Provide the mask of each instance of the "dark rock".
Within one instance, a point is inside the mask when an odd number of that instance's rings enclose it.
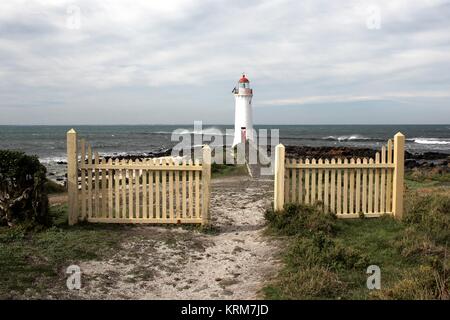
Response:
[[[410,169],[420,166],[419,162],[418,162],[415,160],[407,159],[409,160],[405,160],[405,167],[409,169]]]
[[[429,160],[433,160],[448,159],[450,156],[449,154],[448,154],[436,152],[426,152],[422,153],[412,154],[410,155],[411,159]]]
[[[376,153],[378,150],[367,148],[362,148],[346,147],[342,146],[338,147],[327,147],[323,146],[319,147],[303,146],[286,146],[285,153],[287,158],[298,159],[302,158],[315,159],[348,158],[346,159],[355,158],[374,158]],[[431,168],[438,166],[439,167],[447,167],[450,160],[450,154],[435,152],[413,153],[405,151],[405,167],[410,169],[418,167]],[[435,161],[437,160],[444,160],[442,161]]]
[[[322,158],[322,159],[339,158],[346,158],[359,157],[364,158],[375,157],[376,150],[365,148],[337,147],[320,147],[298,146],[286,146],[285,152],[287,158],[307,158],[311,159],[313,158],[317,159]]]
[[[172,152],[172,149],[160,149],[160,150],[147,153],[139,154],[116,155],[110,156],[105,156],[104,158],[107,162],[109,159],[118,160],[133,160],[133,161],[137,160],[141,160],[150,158],[154,158],[170,156]]]

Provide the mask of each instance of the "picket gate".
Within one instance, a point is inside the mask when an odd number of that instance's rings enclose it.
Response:
[[[203,147],[202,164],[198,159],[194,161],[177,161],[171,157],[154,159],[120,160],[106,159],[93,151],[91,146],[83,138],[78,143],[76,131],[72,129],[67,133],[68,171],[69,224],[73,225],[81,220],[91,222],[114,223],[155,223],[160,224],[175,223],[192,223],[207,224],[209,219],[210,186],[211,174],[211,149],[207,146]]]
[[[353,218],[358,217],[362,214],[367,217],[377,217],[387,213],[401,218],[403,210],[404,149],[405,137],[402,133],[397,133],[392,142],[391,138],[381,149],[381,153],[377,152],[374,158],[369,158],[308,159],[285,159],[285,147],[281,144],[276,147],[275,158],[274,210],[281,210],[285,203],[323,204],[324,209],[335,213],[342,218]]]

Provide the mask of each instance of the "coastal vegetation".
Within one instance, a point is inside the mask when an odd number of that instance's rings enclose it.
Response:
[[[23,225],[28,224],[30,228],[39,225],[47,225],[49,221],[48,216],[48,201],[45,188],[46,176],[46,168],[41,164],[36,156],[29,156],[22,152],[6,150],[0,150],[0,224],[6,224],[10,226],[20,223]]]
[[[267,211],[268,233],[279,238],[287,245],[281,256],[284,266],[274,281],[264,288],[265,298],[274,299],[450,299],[450,258],[449,254],[450,226],[450,192],[448,175],[428,172],[407,172],[407,188],[404,219],[399,221],[387,216],[376,219],[337,219],[331,214],[323,214],[321,206],[311,206],[288,204],[282,212]],[[381,290],[368,290],[366,284],[367,277],[366,270],[369,265],[378,265],[381,269]]]

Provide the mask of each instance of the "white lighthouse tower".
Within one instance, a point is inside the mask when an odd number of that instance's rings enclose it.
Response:
[[[238,144],[245,142],[248,140],[253,140],[253,132],[252,109],[252,100],[253,94],[248,77],[247,79],[244,73],[238,82],[237,87],[234,88],[233,91],[235,98],[235,130],[234,134],[233,147]]]

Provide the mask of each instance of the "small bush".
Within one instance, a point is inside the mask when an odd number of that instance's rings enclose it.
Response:
[[[449,283],[450,281],[448,277],[444,278],[434,269],[431,266],[423,265],[418,268],[405,274],[402,280],[398,281],[393,287],[375,292],[372,293],[372,297],[380,299],[409,300],[449,299],[450,297],[448,290]]]
[[[300,234],[321,232],[332,235],[336,230],[336,215],[324,211],[318,206],[298,204],[286,204],[283,211],[277,212],[270,209],[266,211],[265,216],[266,220],[268,220],[270,229],[282,235],[288,235],[288,236]]]
[[[278,280],[274,285],[265,288],[265,292],[268,297],[272,299],[294,300],[301,299],[315,299],[338,298],[345,292],[346,284],[340,281],[338,275],[334,272],[326,268],[318,266],[308,268],[299,270],[296,272],[291,272],[284,270]]]
[[[438,194],[426,194],[414,193],[409,196],[406,202],[404,221],[407,224],[413,226],[419,230],[423,231],[428,234],[431,239],[437,243],[442,244],[450,243],[450,197]]]
[[[398,239],[393,243],[397,248],[402,256],[410,260],[411,262],[428,257],[435,256],[442,258],[444,258],[446,254],[446,248],[441,246],[437,246],[424,232],[418,232],[414,227],[407,227]]]
[[[47,180],[44,185],[45,185],[45,190],[47,194],[52,194],[63,193],[67,191],[66,187],[51,180]]]
[[[369,263],[368,258],[361,252],[354,248],[346,246],[339,242],[337,242],[328,236],[322,234],[322,236],[316,236],[312,238],[300,237],[294,241],[288,250],[286,257],[286,260],[291,268],[296,269],[312,268],[316,266],[320,266],[335,271],[353,269],[362,269],[370,264]]]
[[[48,200],[44,185],[46,180],[46,168],[41,164],[36,156],[28,156],[21,152],[5,150],[0,150],[0,223],[3,224],[13,225],[19,223],[27,224],[31,226],[48,224]]]

